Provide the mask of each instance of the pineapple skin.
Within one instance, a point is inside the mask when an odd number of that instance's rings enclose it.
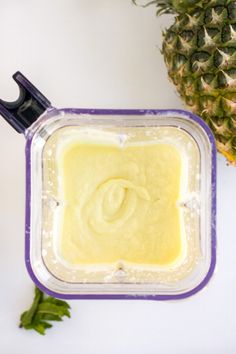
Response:
[[[229,162],[236,165],[236,1],[219,0],[203,1],[198,2],[194,9],[178,14],[175,18],[175,23],[163,33],[164,38],[162,51],[168,71],[168,75],[175,85],[179,94],[192,111],[204,119],[214,133],[218,150],[227,158]]]

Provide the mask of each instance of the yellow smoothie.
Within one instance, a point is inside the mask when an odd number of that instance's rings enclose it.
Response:
[[[57,157],[57,167],[60,178],[60,198],[63,202],[63,210],[60,217],[60,237],[59,248],[60,256],[68,263],[73,265],[126,264],[166,266],[171,264],[181,257],[183,247],[181,235],[181,223],[178,202],[180,195],[182,164],[181,154],[177,148],[170,143],[149,143],[120,145],[110,142],[94,142],[77,140],[67,144]]]

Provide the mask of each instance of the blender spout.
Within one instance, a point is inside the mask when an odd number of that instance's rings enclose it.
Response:
[[[30,127],[47,109],[51,107],[51,103],[21,72],[17,71],[13,76],[13,78],[19,87],[19,96],[16,101],[10,102],[4,101],[0,99],[0,113],[7,122],[19,133],[24,133],[26,129]]]

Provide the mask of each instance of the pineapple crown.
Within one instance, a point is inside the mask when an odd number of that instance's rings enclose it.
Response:
[[[150,5],[156,5],[157,9],[157,15],[166,14],[174,14],[179,13],[179,14],[183,13],[188,12],[194,9],[198,3],[202,2],[202,0],[154,0],[140,6],[146,7]],[[140,5],[138,0],[132,0],[133,4]]]

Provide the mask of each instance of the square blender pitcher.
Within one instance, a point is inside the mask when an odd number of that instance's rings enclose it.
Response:
[[[194,294],[205,286],[213,274],[216,258],[215,216],[216,212],[216,150],[213,136],[207,125],[198,117],[186,111],[171,110],[57,109],[18,71],[13,76],[20,89],[19,98],[14,102],[0,101],[0,113],[18,132],[24,133],[26,140],[26,202],[25,257],[28,272],[37,286],[49,294],[59,298],[108,299],[149,299],[158,300],[181,299]]]

